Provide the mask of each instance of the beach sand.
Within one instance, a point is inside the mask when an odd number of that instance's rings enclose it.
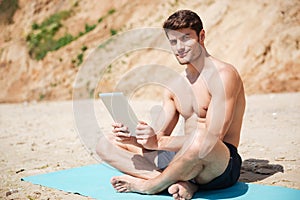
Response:
[[[82,143],[76,129],[73,112],[72,101],[65,101],[61,102],[46,102],[38,103],[34,102],[18,104],[0,104],[0,199],[91,199],[89,198],[21,181],[21,177],[40,174],[87,165],[99,162],[88,152]],[[239,151],[244,161],[240,181],[269,185],[274,185],[300,189],[300,156],[299,152],[300,146],[300,127],[299,123],[300,115],[300,93],[286,93],[284,94],[275,94],[255,95],[247,97],[247,105],[242,132]],[[138,114],[149,112],[149,108],[159,102],[141,101],[132,101],[132,105]],[[110,130],[111,119],[104,114],[101,123],[102,130]],[[104,112],[105,108],[99,103],[99,110]]]

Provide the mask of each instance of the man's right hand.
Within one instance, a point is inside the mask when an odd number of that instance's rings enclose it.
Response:
[[[115,140],[122,143],[127,143],[131,141],[132,141],[133,137],[132,138],[130,131],[129,133],[128,127],[125,126],[121,123],[114,123],[112,124],[113,130],[114,131],[112,131],[115,137]]]

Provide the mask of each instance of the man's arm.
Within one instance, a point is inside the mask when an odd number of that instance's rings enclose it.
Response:
[[[177,123],[179,118],[179,114],[175,106],[174,97],[172,93],[168,91],[164,96],[163,108],[153,124],[153,128],[143,122],[138,125],[136,133],[137,135],[137,139],[138,143],[143,145],[145,149],[154,150],[159,150],[178,151],[182,146],[185,140],[184,137],[186,136],[170,136]]]
[[[216,74],[211,83],[210,88],[211,98],[211,102],[207,112],[206,119],[206,130],[202,131],[202,137],[203,141],[201,147],[201,151],[198,157],[202,158],[206,156],[212,149],[218,140],[222,140],[227,132],[232,122],[235,110],[235,106],[237,101],[238,95],[242,87],[242,83],[239,76],[235,70],[230,67],[229,66],[222,69]]]

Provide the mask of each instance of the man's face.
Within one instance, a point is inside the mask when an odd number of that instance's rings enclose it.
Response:
[[[172,30],[168,30],[167,33],[172,49],[177,59],[180,64],[187,64],[192,63],[195,59],[199,58],[202,52],[202,48],[199,42],[199,39],[195,31],[189,28],[182,28],[184,29]]]

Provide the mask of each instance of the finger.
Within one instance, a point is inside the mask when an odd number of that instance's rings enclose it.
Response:
[[[129,141],[130,139],[130,137],[126,137],[120,136],[119,137],[115,137],[115,141],[120,142]]]
[[[113,139],[116,141],[127,141],[131,140],[131,138],[130,134],[119,133],[115,133],[114,135],[113,133]]]
[[[179,195],[176,193],[174,193],[173,196],[174,199],[178,199]]]
[[[114,133],[117,133],[123,131],[119,128],[115,128],[111,131]]]
[[[139,124],[148,125],[146,122],[139,120]]]
[[[145,129],[149,126],[148,125],[142,124],[138,124],[136,128],[136,129],[141,130]]]
[[[137,130],[135,131],[136,137],[136,138],[143,139],[149,138],[149,134],[146,134],[148,133],[143,130]]]
[[[114,132],[121,132],[128,133],[129,132],[128,127],[122,126],[124,127],[118,127],[113,129]]]
[[[136,138],[139,139],[145,139],[149,138],[149,135],[144,132],[142,132],[136,131]]]
[[[130,137],[130,133],[128,132],[124,133],[126,132],[116,132],[115,135],[117,137]]]
[[[117,128],[119,128],[125,126],[121,123],[115,122],[113,124],[112,122],[112,127]]]
[[[139,138],[144,139],[152,137],[152,136],[156,134],[152,134],[149,130],[138,130],[138,128],[135,132],[136,134],[136,138]]]
[[[137,139],[137,143],[142,145],[146,144],[146,140],[141,139]]]
[[[136,129],[135,132],[137,136],[139,135],[143,135],[144,131],[140,129]]]

